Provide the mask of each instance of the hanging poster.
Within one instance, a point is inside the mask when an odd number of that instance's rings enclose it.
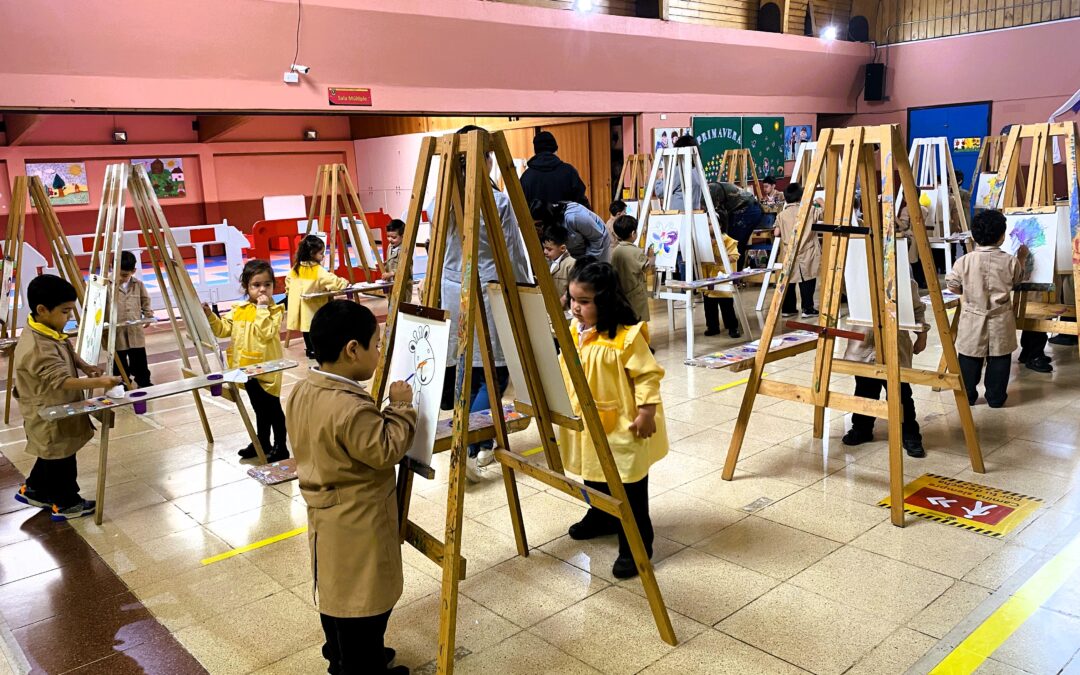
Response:
[[[183,168],[183,160],[179,158],[154,158],[150,159],[135,159],[131,160],[132,165],[143,165],[146,169],[150,181],[158,199],[178,198],[186,196],[185,178]]]
[[[653,154],[657,153],[661,150],[673,147],[675,141],[681,136],[686,135],[691,133],[691,127],[662,127],[660,128],[653,128],[652,132],[653,146]]]
[[[446,368],[450,331],[450,323],[447,313],[443,310],[401,303],[398,308],[394,346],[388,376],[388,382],[407,381],[413,388],[413,404],[418,413],[416,429],[412,445],[406,455],[425,465],[430,465],[440,409],[441,397]]]
[[[799,144],[812,141],[813,131],[811,125],[784,126],[784,157],[785,161],[794,161]]]
[[[742,129],[743,147],[750,150],[759,178],[763,178],[767,176],[780,177],[784,175],[784,117],[743,117],[742,122]]]
[[[1059,217],[1056,211],[1048,214],[1006,214],[1006,234],[1001,249],[1015,256],[1021,246],[1026,246],[1029,252],[1025,265],[1023,280],[1017,287],[1024,290],[1049,290],[1053,288],[1057,249],[1058,223]]]
[[[96,365],[99,361],[105,316],[105,309],[110,285],[100,276],[92,274],[87,281],[83,306],[82,320],[80,324],[77,342],[79,355],[82,360],[91,365]]]
[[[742,118],[736,117],[694,117],[692,121],[692,132],[699,146],[700,154],[706,177],[709,182],[716,181],[720,162],[725,151],[731,149],[738,149],[743,147],[743,129]]]
[[[88,204],[90,201],[85,162],[47,162],[45,163],[26,163],[26,176],[39,176],[49,197],[50,203],[54,206]]]

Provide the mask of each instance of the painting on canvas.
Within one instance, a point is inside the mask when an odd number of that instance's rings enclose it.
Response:
[[[813,141],[813,134],[811,125],[784,126],[784,157],[785,161],[794,161],[796,158],[796,152],[800,143],[809,142]]]
[[[152,158],[148,159],[131,159],[132,166],[140,165],[144,166],[158,199],[182,198],[186,195],[185,179],[183,167],[183,160],[179,158]]]
[[[412,305],[402,304],[399,308],[395,330],[394,350],[391,357],[388,382],[407,381],[413,388],[413,403],[418,415],[415,435],[407,456],[425,465],[430,465],[440,409],[441,396],[446,369],[450,332],[450,321],[445,311]]]
[[[1019,286],[1023,290],[1048,290],[1053,288],[1057,252],[1058,214],[1054,212],[1045,214],[1028,214],[1024,213],[1006,214],[1006,229],[1005,240],[1001,248],[1014,256],[1023,245],[1030,251],[1026,261],[1023,280]]]
[[[993,208],[991,201],[993,190],[998,181],[997,177],[997,173],[982,173],[977,178],[974,206],[978,209]]]
[[[51,204],[55,206],[88,204],[90,201],[85,162],[48,162],[46,163],[26,163],[26,176],[39,176],[47,193]]]
[[[96,365],[99,359],[105,318],[105,309],[110,286],[99,275],[90,275],[86,285],[82,317],[77,341],[79,356],[87,363]]]
[[[651,249],[655,251],[655,266],[659,269],[675,269],[680,245],[681,223],[684,214],[675,213],[673,214],[650,214],[648,218],[648,224],[646,236],[646,250]]]
[[[743,147],[750,150],[759,179],[767,176],[782,177],[785,169],[784,138],[784,117],[744,117],[742,123]]]

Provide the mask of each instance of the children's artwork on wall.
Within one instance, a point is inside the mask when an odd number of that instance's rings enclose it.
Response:
[[[150,159],[135,159],[131,160],[132,165],[143,165],[146,169],[150,181],[158,199],[180,198],[186,196],[185,178],[183,168],[183,160],[179,158],[154,158]]]
[[[813,134],[812,125],[784,126],[784,161],[794,161],[796,158],[796,153],[799,143],[804,142],[811,142],[813,139]]]
[[[653,128],[652,132],[653,144],[653,155],[663,149],[673,147],[674,142],[681,136],[686,135],[691,133],[691,127],[665,127],[661,128]]]
[[[743,148],[743,119],[738,117],[693,117],[692,122],[692,132],[698,143],[702,163],[708,182],[716,181],[721,158],[726,150]],[[762,169],[758,166],[759,176]]]
[[[780,177],[784,176],[784,117],[743,117],[742,126],[743,147],[750,150],[754,161],[759,179],[767,176]]]
[[[26,176],[39,176],[47,193],[51,204],[55,206],[89,204],[90,200],[85,162],[47,162],[45,163],[26,163]]]
[[[105,318],[105,310],[108,294],[109,286],[102,277],[94,274],[87,280],[77,343],[79,355],[87,364],[96,365],[99,359]]]
[[[1018,286],[1024,290],[1049,290],[1053,288],[1056,257],[1057,253],[1058,215],[1056,211],[1052,213],[1040,214],[1030,214],[1022,213],[1006,214],[1006,229],[1005,240],[1001,248],[1011,254],[1016,255],[1021,246],[1026,246],[1029,253],[1026,262],[1023,281]]]
[[[562,373],[551,332],[551,320],[541,290],[534,286],[518,285],[519,296],[526,324],[530,346],[525,349],[535,361],[548,409],[553,412],[572,419],[575,415]],[[526,385],[525,372],[518,353],[517,336],[513,332],[503,291],[499,284],[488,283],[491,316],[513,385],[516,400],[532,407],[531,396]]]
[[[679,213],[663,214],[653,213],[649,215],[646,239],[646,250],[651,249],[655,250],[655,268],[664,269],[670,270],[675,268],[680,245],[683,214]]]
[[[430,465],[439,415],[443,383],[445,376],[450,333],[450,322],[446,311],[402,303],[398,308],[394,346],[387,381],[406,381],[413,387],[413,402],[418,414],[417,425],[413,442],[407,454],[411,458],[425,465]]]
[[[848,322],[853,325],[862,326],[872,326],[874,322],[865,246],[866,238],[849,238],[844,274],[845,290],[848,302]],[[911,266],[908,255],[907,239],[897,239],[896,254],[896,287],[898,291],[898,322],[901,329],[917,331],[922,329],[915,321],[914,311],[915,302],[922,302],[911,291]]]

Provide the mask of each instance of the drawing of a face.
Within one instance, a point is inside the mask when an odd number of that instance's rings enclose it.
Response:
[[[409,350],[413,357],[415,377],[413,382],[414,394],[414,405],[418,405],[421,393],[424,387],[432,382],[435,374],[435,365],[434,353],[429,338],[429,327],[421,326],[415,330],[409,344]]]

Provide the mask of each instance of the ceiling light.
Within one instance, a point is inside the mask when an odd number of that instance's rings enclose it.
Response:
[[[827,41],[832,41],[837,39],[838,35],[838,31],[837,27],[833,25],[829,25],[824,28],[821,32],[820,36],[822,40]]]
[[[113,143],[127,143],[128,139],[126,131],[118,130],[113,132]]]
[[[309,129],[304,132],[304,141],[313,141],[317,140],[318,136],[317,135],[317,131],[313,129]]]
[[[575,0],[574,4],[574,8],[579,12],[583,13],[587,13],[591,12],[595,9],[595,5],[593,0]]]

